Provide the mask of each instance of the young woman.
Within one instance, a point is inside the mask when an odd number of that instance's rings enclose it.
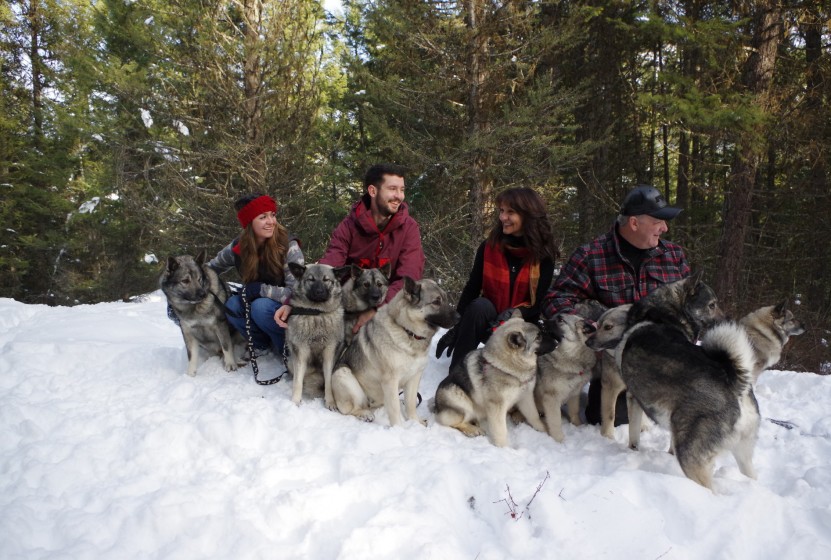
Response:
[[[478,248],[468,282],[461,294],[457,307],[462,319],[437,342],[436,356],[440,357],[446,348],[451,358],[450,369],[462,362],[465,356],[488,338],[493,329],[515,309],[519,310],[526,321],[536,321],[540,314],[540,303],[552,281],[555,261],[559,254],[554,244],[553,234],[544,202],[532,188],[520,187],[506,190],[497,196],[498,216],[488,237]]]
[[[286,320],[292,308],[287,304],[296,280],[289,270],[288,262],[304,263],[304,258],[298,243],[276,219],[277,204],[269,195],[253,194],[242,197],[235,202],[238,220],[243,229],[239,236],[219,252],[208,264],[220,274],[235,267],[243,281],[243,289],[250,308],[250,332],[255,349],[260,350],[270,349],[282,357],[285,331],[277,322]],[[245,336],[246,332],[245,306],[241,295],[234,295],[226,301],[227,317],[234,328]],[[281,360],[277,360],[281,367],[286,368]]]

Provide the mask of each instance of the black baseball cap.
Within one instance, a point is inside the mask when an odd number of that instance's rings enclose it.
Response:
[[[627,216],[648,215],[657,219],[664,220],[670,220],[676,217],[683,209],[668,206],[667,202],[659,190],[651,186],[645,185],[638,185],[629,192],[624,199],[620,211],[620,215]]]

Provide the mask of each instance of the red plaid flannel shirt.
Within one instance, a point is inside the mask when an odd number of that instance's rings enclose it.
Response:
[[[636,281],[633,267],[621,254],[618,239],[614,229],[574,251],[569,260],[562,268],[543,301],[543,312],[546,317],[552,317],[558,313],[570,311],[578,301],[593,299],[608,307],[613,307],[637,301],[660,285],[679,280],[689,275],[690,271],[683,249],[674,243],[661,240],[658,246],[648,251],[642,262],[639,276]]]

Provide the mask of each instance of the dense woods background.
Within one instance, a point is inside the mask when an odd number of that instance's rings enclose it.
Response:
[[[831,306],[829,160],[831,141],[831,5],[822,1],[631,1],[343,0],[341,12],[327,13],[315,0],[12,0],[0,4],[0,217],[0,295],[28,302],[68,305],[131,297],[153,290],[166,255],[218,250],[238,232],[230,201],[243,193],[264,190],[279,200],[279,218],[301,238],[308,260],[320,258],[329,234],[359,194],[362,174],[370,164],[385,159],[407,165],[410,209],[421,224],[429,274],[457,293],[467,276],[474,250],[493,220],[491,198],[504,187],[531,185],[545,196],[565,257],[579,244],[610,228],[622,195],[636,183],[652,183],[684,210],[666,236],[682,244],[733,314],[788,298],[810,328],[786,354],[787,367],[831,373]]]

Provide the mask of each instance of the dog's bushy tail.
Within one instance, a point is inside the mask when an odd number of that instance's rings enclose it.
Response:
[[[719,324],[707,331],[701,341],[701,346],[712,359],[728,363],[726,383],[734,387],[738,395],[744,395],[751,389],[755,362],[755,357],[752,345],[744,328],[735,322],[730,321]]]

